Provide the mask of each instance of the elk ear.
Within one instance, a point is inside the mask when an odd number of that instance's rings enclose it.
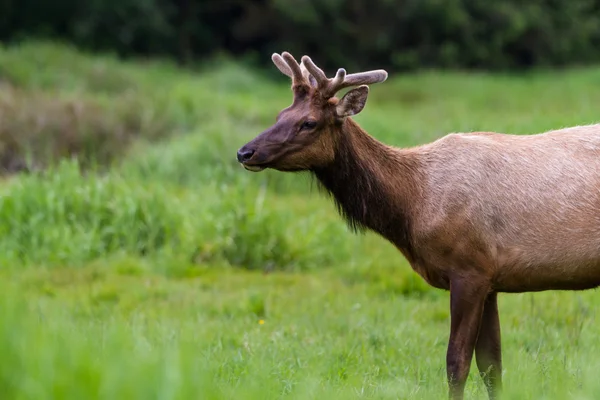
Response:
[[[344,118],[350,116],[355,115],[361,112],[366,104],[367,99],[369,91],[369,87],[366,85],[362,85],[358,87],[347,92],[340,101],[336,107],[336,113],[339,118]]]

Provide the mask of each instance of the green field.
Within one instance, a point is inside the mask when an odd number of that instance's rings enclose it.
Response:
[[[0,151],[10,150],[48,168],[42,173],[5,177],[0,184],[0,323],[0,398],[5,399],[408,399],[446,398],[445,352],[449,330],[448,293],[429,288],[391,245],[373,234],[360,236],[350,233],[331,202],[317,191],[309,176],[273,172],[249,173],[234,160],[237,149],[273,122],[278,111],[291,103],[288,78],[252,71],[224,59],[186,72],[164,62],[121,62],[109,56],[90,56],[50,43],[30,43],[18,48],[0,48]],[[373,86],[366,109],[356,119],[371,135],[391,145],[408,146],[431,141],[449,132],[483,130],[525,134],[600,120],[600,67],[557,72],[543,71],[517,76],[433,71],[408,75],[392,74],[387,82]],[[595,309],[600,293],[592,291],[502,295],[499,300],[503,339],[505,399],[594,399],[600,397],[600,341]],[[474,364],[467,388],[467,398],[486,398]],[[86,158],[81,170],[75,160],[51,161],[74,152]]]

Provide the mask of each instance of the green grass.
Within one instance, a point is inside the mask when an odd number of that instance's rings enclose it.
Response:
[[[43,172],[6,178],[0,185],[0,353],[0,397],[9,399],[206,399],[361,399],[445,398],[445,353],[449,330],[448,293],[429,288],[391,245],[374,235],[352,236],[328,199],[318,194],[308,177],[267,171],[256,175],[245,171],[235,163],[235,150],[273,122],[276,113],[292,101],[287,79],[271,80],[231,62],[221,62],[193,71],[181,71],[168,63],[143,61],[124,63],[108,56],[91,56],[51,43],[29,43],[22,47],[0,49],[0,80],[11,88],[0,95],[0,138],[24,138],[18,150],[45,164],[37,139],[55,149],[67,149],[63,128],[73,121],[58,116],[70,107],[83,104],[79,122],[69,133],[69,140],[90,145],[75,148],[86,169],[64,159]],[[600,67],[509,76],[434,71],[391,77],[386,83],[373,86],[366,109],[357,119],[374,137],[393,145],[408,146],[430,141],[449,132],[477,130],[528,133],[597,121],[600,98]],[[504,295],[500,297],[505,373],[506,399],[594,399],[600,395],[597,373],[600,353],[595,307],[600,295],[593,291]],[[473,365],[467,389],[468,398],[483,398],[486,393]],[[51,122],[36,131],[29,128],[37,120]]]

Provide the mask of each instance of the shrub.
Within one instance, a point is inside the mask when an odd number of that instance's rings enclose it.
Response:
[[[166,135],[173,127],[173,122],[159,115],[150,122],[144,120],[144,104],[138,98],[125,96],[111,101],[102,101],[86,97],[34,91],[27,91],[4,84],[0,90],[0,167],[10,173],[25,165],[27,157],[37,168],[44,167],[60,158],[77,156],[82,162],[105,164],[122,155],[132,139],[143,133],[144,137],[151,138]]]
[[[109,56],[92,56],[76,51],[71,47],[48,42],[23,44],[9,49],[0,49],[0,169],[7,173],[25,169],[26,161],[39,168],[44,168],[62,158],[76,157],[85,165],[105,165],[121,159],[135,139],[141,138],[145,142],[152,142],[194,129],[200,125],[205,135],[210,134],[210,147],[223,144],[243,131],[257,132],[256,122],[272,121],[272,113],[264,103],[269,101],[280,103],[278,98],[273,99],[273,86],[259,80],[256,74],[231,63],[222,63],[194,76],[172,67],[167,63],[122,63]],[[255,102],[264,93],[265,101]],[[236,124],[227,123],[235,119]]]

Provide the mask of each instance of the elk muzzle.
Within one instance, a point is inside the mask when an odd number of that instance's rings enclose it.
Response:
[[[247,170],[254,172],[259,172],[265,169],[265,167],[258,165],[253,165],[252,162],[253,157],[256,155],[256,150],[251,147],[249,143],[238,150],[237,155],[237,159],[240,164]]]

